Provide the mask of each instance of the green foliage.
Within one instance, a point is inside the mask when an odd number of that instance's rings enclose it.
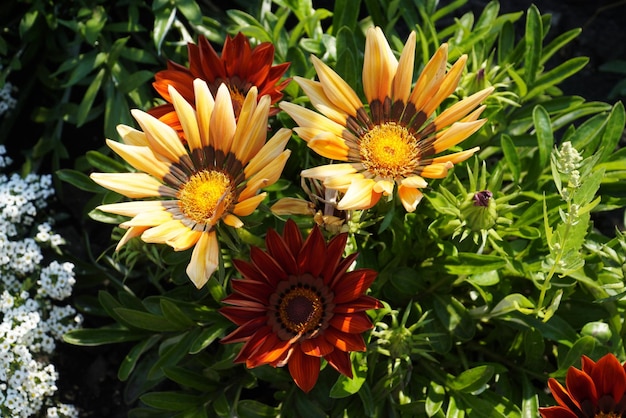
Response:
[[[111,8],[102,1],[62,2],[64,8],[39,0],[0,6],[14,15],[21,13],[0,36],[1,83],[24,71],[37,72],[20,90],[17,109],[32,118],[42,133],[26,154],[26,165],[35,166],[49,159],[59,179],[76,188],[96,195],[84,208],[92,219],[118,225],[123,218],[93,210],[100,202],[117,202],[120,197],[92,183],[85,172],[94,169],[104,172],[125,171],[126,165],[103,151],[103,137],[116,138],[116,124],[132,124],[129,108],[147,108],[157,103],[150,83],[155,72],[165,68],[167,59],[186,64],[186,42],[202,34],[218,46],[227,34],[242,32],[257,42],[273,42],[276,62],[291,62],[287,76],[314,77],[309,57],[312,53],[331,66],[360,94],[366,26],[379,25],[398,53],[411,29],[417,31],[416,67],[419,71],[442,42],[448,42],[450,62],[467,53],[468,63],[453,98],[444,102],[441,110],[489,85],[497,89],[485,102],[488,124],[462,144],[464,149],[481,146],[476,158],[457,166],[449,177],[431,183],[416,212],[407,214],[396,201],[383,202],[366,213],[353,213],[347,224],[350,252],[359,251],[358,266],[376,269],[380,273],[371,291],[386,307],[370,314],[376,327],[367,336],[368,352],[352,354],[353,380],[324,365],[316,387],[307,395],[294,386],[285,368],[248,368],[232,362],[241,346],[221,346],[219,339],[234,329],[217,311],[235,273],[231,258],[247,259],[247,243],[260,244],[267,228],[283,224],[263,206],[238,234],[220,230],[223,247],[219,277],[198,292],[188,281],[184,270],[191,254],[133,240],[115,254],[99,242],[101,253],[80,261],[86,291],[98,294],[78,300],[85,315],[100,315],[106,326],[72,331],[64,337],[68,343],[87,346],[127,342],[129,348],[117,377],[128,385],[123,399],[134,407],[130,417],[178,416],[305,417],[333,416],[536,417],[538,405],[554,404],[545,391],[547,376],[563,378],[569,366],[578,366],[581,354],[595,357],[610,351],[623,358],[626,239],[623,232],[599,230],[594,223],[609,212],[623,214],[626,203],[626,150],[618,148],[626,119],[623,105],[594,102],[564,94],[558,85],[587,65],[586,57],[573,57],[549,66],[556,53],[580,34],[578,28],[553,36],[550,17],[536,8],[501,15],[498,1],[489,2],[480,14],[458,12],[465,1],[336,0],[332,10],[316,7],[313,1],[267,0],[217,13],[209,4],[190,0],[124,1]],[[284,178],[269,191],[271,199],[302,194],[298,171],[323,159],[310,154],[302,140],[294,139]],[[62,165],[88,127],[96,131],[97,143],[90,143],[71,168]],[[308,106],[308,99],[293,82],[284,91],[286,100]],[[0,128],[0,143],[6,143],[18,128],[9,121]],[[489,207],[477,209],[474,200],[478,192],[490,191]],[[271,121],[272,127],[294,125],[281,113]],[[312,224],[311,219],[297,219],[303,230]],[[113,239],[121,238],[120,228],[113,229]]]

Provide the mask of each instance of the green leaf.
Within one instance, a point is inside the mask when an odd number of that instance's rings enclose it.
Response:
[[[587,355],[593,352],[596,344],[596,339],[591,336],[583,336],[576,341],[564,357],[559,359],[559,369],[552,374],[553,377],[560,376],[564,376],[570,366],[579,365],[582,355]]]
[[[353,378],[351,379],[341,373],[330,391],[329,397],[333,398],[343,398],[354,394],[359,391],[366,379],[367,375],[367,360],[363,353],[357,353],[359,352],[353,354],[352,366]]]
[[[168,391],[169,392],[151,392],[140,396],[140,400],[148,406],[168,411],[182,411],[190,409],[189,407],[201,405],[205,402],[205,395],[192,395],[188,393]]]
[[[475,335],[475,324],[469,313],[462,303],[452,296],[448,295],[436,295],[434,301],[434,307],[436,315],[443,326],[457,338],[462,341],[468,341]]]
[[[482,273],[499,269],[506,265],[506,261],[501,257],[494,255],[485,254],[465,253],[458,253],[458,257],[448,257],[449,263],[444,266],[448,273],[458,275],[470,275]]]
[[[125,357],[120,366],[118,370],[118,379],[121,381],[126,381],[134,369],[142,354],[149,350],[160,339],[160,335],[152,335],[134,346]]]
[[[539,64],[544,64],[556,53],[562,50],[563,47],[577,37],[582,32],[582,28],[576,28],[558,35],[547,45],[543,49],[543,53]]]
[[[152,34],[152,38],[158,54],[161,54],[162,45],[168,33],[176,18],[176,9],[169,7],[163,7],[155,10],[153,5],[154,18],[155,16],[154,28]]]
[[[521,373],[522,387],[522,409],[521,418],[536,418],[539,405],[538,396],[536,392],[536,387],[531,383],[526,374]]]
[[[174,324],[176,324],[183,328],[188,328],[192,327],[196,325],[189,317],[184,314],[180,308],[173,302],[163,298],[160,301],[160,306],[164,317],[169,321]]]
[[[237,416],[241,418],[273,418],[279,416],[280,412],[278,409],[254,400],[245,400],[237,402],[236,407]]]
[[[130,93],[138,88],[143,86],[151,80],[152,80],[155,74],[151,71],[145,70],[141,70],[132,73],[128,76],[123,78],[118,85],[118,89],[121,93],[126,94]]]
[[[215,341],[219,337],[225,334],[225,332],[229,325],[226,323],[216,323],[206,328],[202,328],[198,336],[191,346],[190,351],[191,354],[196,354],[203,350]]]
[[[536,79],[534,84],[528,94],[524,99],[526,101],[546,91],[550,87],[558,85],[562,81],[576,73],[586,66],[589,61],[589,57],[577,57],[569,60],[551,70],[546,72]]]
[[[626,120],[626,115],[623,103],[617,102],[613,107],[607,119],[606,126],[601,142],[602,146],[597,150],[600,155],[598,162],[604,161],[613,154],[619,142],[622,137]]]
[[[155,380],[164,376],[164,370],[178,366],[178,363],[188,354],[192,344],[199,334],[199,328],[195,328],[190,331],[175,336],[164,341],[159,348],[159,356],[157,361],[153,364],[148,373],[148,380]]]
[[[98,185],[85,174],[79,171],[71,169],[61,169],[54,172],[60,180],[68,183],[82,190],[93,193],[103,193],[107,190]]]
[[[532,86],[539,71],[539,64],[542,53],[543,29],[540,12],[535,5],[531,5],[527,12],[526,28],[524,38],[525,44],[524,67],[525,71],[524,78],[527,84]]]
[[[504,157],[505,157],[506,165],[510,170],[515,183],[519,183],[521,172],[521,163],[519,157],[519,153],[512,140],[509,135],[503,134],[501,137],[501,145]]]
[[[117,343],[139,340],[145,338],[145,334],[123,328],[113,326],[94,329],[80,329],[72,330],[63,335],[63,339],[66,343],[83,346],[97,346],[106,344]]]
[[[334,3],[332,24],[333,30],[333,34],[337,35],[341,29],[345,27],[351,30],[356,29],[361,5],[360,6],[361,0],[336,0]]]
[[[115,173],[124,172],[128,171],[128,167],[122,163],[97,151],[87,151],[86,156],[87,161],[96,169],[101,172],[111,173]]]
[[[455,377],[447,378],[446,384],[450,389],[466,393],[470,393],[478,390],[484,387],[491,379],[495,371],[492,365],[481,365],[465,371]]]
[[[533,303],[524,296],[518,293],[514,293],[506,296],[497,303],[492,309],[489,314],[490,317],[494,317],[506,314],[512,312],[516,311],[533,309],[535,307]]]
[[[188,369],[180,367],[174,367],[172,368],[168,368],[164,370],[166,377],[184,387],[188,387],[194,389],[205,392],[212,392],[217,389],[216,384],[212,382],[204,375]]]
[[[101,68],[90,84],[79,106],[78,111],[76,118],[76,123],[77,127],[82,126],[87,120],[89,113],[92,108],[94,102],[99,91],[106,72],[104,68]]]
[[[427,391],[427,395],[425,403],[425,409],[428,416],[431,417],[438,413],[440,411],[446,396],[446,394],[444,386],[440,385],[435,382],[431,380]]]
[[[158,332],[166,332],[179,331],[187,328],[177,323],[174,323],[161,316],[150,313],[122,307],[114,309],[115,313],[125,321],[137,328]]]
[[[536,131],[538,146],[538,167],[542,172],[547,166],[551,151],[554,144],[554,139],[550,116],[542,106],[538,105],[533,108],[533,119]]]
[[[175,5],[190,23],[195,26],[202,26],[203,16],[201,9],[195,0],[174,0]]]

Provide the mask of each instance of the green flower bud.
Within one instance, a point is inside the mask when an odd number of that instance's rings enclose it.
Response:
[[[473,194],[469,194],[461,206],[461,216],[468,228],[475,232],[492,228],[496,223],[497,217],[496,203],[492,193],[488,190],[484,190]]]

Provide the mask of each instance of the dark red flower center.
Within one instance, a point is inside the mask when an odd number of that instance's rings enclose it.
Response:
[[[281,340],[303,339],[312,338],[328,326],[328,322],[333,315],[334,304],[332,291],[324,283],[322,279],[313,277],[307,273],[300,276],[291,276],[286,280],[279,283],[274,294],[270,298],[270,312],[268,318],[268,323]]]

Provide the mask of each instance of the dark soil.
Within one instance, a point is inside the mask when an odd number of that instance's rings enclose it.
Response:
[[[553,16],[549,38],[574,28],[583,28],[582,34],[555,57],[557,63],[576,56],[585,56],[590,58],[590,64],[582,71],[560,85],[565,93],[571,95],[579,95],[590,101],[602,101],[612,103],[624,97],[610,97],[610,91],[626,76],[600,71],[602,65],[615,60],[626,60],[626,1],[602,0],[593,2],[586,0],[538,0],[534,2],[526,0],[506,0],[501,2],[501,13],[527,10],[533,2],[537,5],[542,14],[549,13]],[[64,344],[59,347],[59,357],[54,361],[60,373],[58,384],[61,401],[73,404],[82,410],[81,417],[114,418],[127,416],[130,407],[123,402],[124,384],[117,379],[117,369],[131,346],[123,345],[113,345],[98,347],[77,347]],[[609,213],[595,219],[596,226],[610,229],[623,220]],[[488,0],[470,0],[463,10],[467,11],[472,10],[478,15]],[[80,217],[80,207],[75,207],[76,215]]]

